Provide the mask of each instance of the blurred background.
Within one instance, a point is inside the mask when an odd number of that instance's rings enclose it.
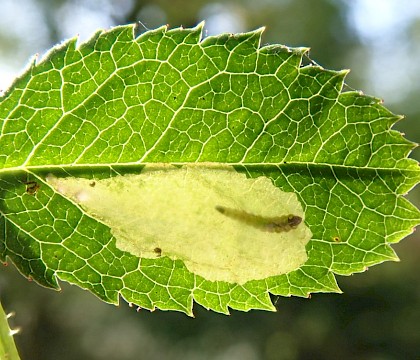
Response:
[[[102,303],[89,293],[64,283],[60,292],[44,289],[20,276],[12,264],[0,269],[0,298],[6,312],[16,311],[11,323],[23,329],[15,339],[23,360],[76,359],[245,359],[366,359],[379,360],[420,358],[420,249],[418,232],[394,246],[401,259],[401,263],[386,263],[350,277],[339,277],[338,282],[344,294],[314,294],[311,299],[276,298],[278,313],[255,311],[248,313],[233,312],[230,316],[209,312],[196,305],[194,320],[181,313],[136,311],[123,302],[117,307]],[[0,0],[0,89],[4,90],[26,65],[31,54],[42,54],[53,45],[77,34],[83,42],[98,28],[141,21],[140,29],[154,28],[163,25],[191,27],[206,19],[205,36],[226,32],[243,32],[266,25],[263,43],[280,43],[291,46],[310,46],[312,58],[324,67],[337,70],[347,68],[352,70],[347,80],[347,85],[383,99],[387,107],[396,113],[406,115],[406,119],[395,126],[411,140],[420,142],[420,2],[416,0],[201,0],[190,1],[176,0],[79,0]],[[420,206],[420,192],[416,188],[408,197],[415,205]],[[420,160],[420,153],[417,149],[412,156]]]

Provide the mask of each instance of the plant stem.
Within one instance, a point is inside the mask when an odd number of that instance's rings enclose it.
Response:
[[[15,332],[11,330],[7,321],[8,317],[5,313],[0,302],[0,359],[11,360],[20,360],[20,358],[14,342],[13,335]]]

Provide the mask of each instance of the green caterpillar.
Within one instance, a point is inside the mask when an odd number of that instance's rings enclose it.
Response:
[[[287,232],[293,229],[296,229],[298,225],[302,222],[302,218],[298,216],[291,214],[282,216],[274,217],[265,217],[248,213],[244,211],[223,207],[219,205],[215,207],[217,211],[233,219],[238,220],[248,225],[250,225],[262,231],[279,233],[282,232]]]

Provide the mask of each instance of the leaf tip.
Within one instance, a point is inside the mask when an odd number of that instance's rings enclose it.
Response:
[[[396,115],[395,118],[395,123],[399,122],[405,119],[406,117],[403,115]],[[402,133],[400,134],[405,135],[405,133]],[[418,145],[417,143],[416,145]]]
[[[202,31],[205,25],[205,21],[204,20],[200,22],[192,29]]]
[[[261,36],[264,31],[265,33],[266,27],[267,26],[262,26],[258,28],[253,31],[255,34],[259,34]]]
[[[390,261],[396,262],[400,262],[401,261],[398,255],[394,252],[394,256],[390,258]]]
[[[309,53],[311,49],[310,47],[295,47],[297,48],[293,48],[293,51],[303,56],[309,56]]]
[[[199,41],[202,41],[203,37],[203,32],[205,24],[205,22],[204,20],[200,22],[193,28],[192,27],[192,32],[197,33]]]
[[[348,69],[343,69],[339,71],[338,70],[338,74],[344,78],[347,77],[347,76],[350,72],[352,70]]]

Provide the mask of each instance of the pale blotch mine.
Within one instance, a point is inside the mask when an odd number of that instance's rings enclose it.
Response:
[[[70,177],[58,178],[52,175],[47,176],[48,183],[57,191],[81,206],[87,214],[100,220],[109,227],[116,240],[116,245],[119,249],[140,257],[156,259],[158,255],[181,260],[191,272],[211,281],[223,281],[240,284],[290,272],[300,267],[308,259],[305,247],[312,235],[305,223],[303,209],[295,193],[281,191],[266,177],[251,179],[227,166],[220,168],[192,165],[179,168],[171,166],[155,165],[145,167],[140,174],[120,176],[95,181],[94,187],[91,179]],[[292,214],[301,217],[302,221],[296,228],[286,232],[267,232],[228,217],[216,210],[217,205],[267,217],[274,217]]]

